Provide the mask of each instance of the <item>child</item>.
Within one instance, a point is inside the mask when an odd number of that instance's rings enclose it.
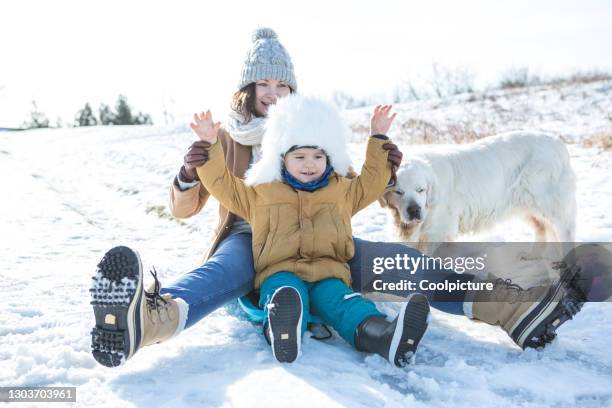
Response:
[[[222,149],[216,138],[221,123],[214,123],[210,111],[195,116],[191,127],[200,139],[210,143],[209,160],[197,169],[198,176],[208,191],[224,206],[250,223],[253,231],[252,246],[256,273],[255,286],[260,292],[260,306],[269,312],[264,331],[278,362],[293,362],[300,353],[301,338],[311,311],[337,330],[344,339],[359,350],[378,353],[395,365],[402,366],[409,361],[426,329],[429,307],[425,296],[416,293],[407,300],[396,319],[389,323],[373,303],[362,298],[350,289],[350,273],[347,263],[354,255],[350,217],[379,198],[383,193],[392,173],[383,144],[388,142],[387,132],[395,116],[389,116],[391,106],[377,107],[371,120],[372,135],[368,142],[366,160],[359,177],[347,179],[350,163],[346,141],[347,130],[336,108],[320,100],[294,95],[281,99],[270,111],[260,159],[247,174],[245,181],[232,175],[225,166]]]

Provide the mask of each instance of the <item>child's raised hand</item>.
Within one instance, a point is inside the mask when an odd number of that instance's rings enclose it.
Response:
[[[371,119],[371,135],[380,134],[386,135],[396,115],[396,113],[390,116],[388,115],[393,105],[377,105],[374,110],[373,115]]]
[[[220,127],[220,122],[214,123],[210,109],[205,112],[201,112],[198,116],[198,113],[194,114],[194,123],[190,123],[190,126],[195,133],[196,133],[200,140],[208,142],[212,144],[216,143],[217,139],[218,132]]]

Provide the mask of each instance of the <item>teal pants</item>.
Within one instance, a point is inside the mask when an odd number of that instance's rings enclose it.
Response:
[[[305,282],[291,272],[278,272],[264,280],[260,289],[260,307],[267,311],[266,306],[275,291],[281,287],[288,286],[295,288],[299,292],[302,302],[303,313],[302,324],[302,334],[306,331],[310,313],[319,316],[324,323],[334,328],[340,336],[354,347],[355,343],[355,332],[360,323],[367,318],[373,316],[386,316],[377,310],[375,305],[370,301],[363,299],[360,294],[354,292],[341,280],[334,278],[330,278],[313,283]]]

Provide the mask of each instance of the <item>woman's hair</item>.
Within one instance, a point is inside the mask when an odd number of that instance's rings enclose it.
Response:
[[[255,89],[256,83],[252,82],[242,88],[233,95],[231,105],[232,110],[242,115],[242,116],[247,123],[254,117],[263,117],[255,109]],[[290,93],[294,92],[293,88],[289,87]]]

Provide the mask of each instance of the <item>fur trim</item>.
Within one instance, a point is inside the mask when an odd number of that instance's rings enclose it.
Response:
[[[266,129],[262,142],[261,159],[251,167],[245,176],[246,184],[255,185],[278,181],[282,181],[281,170],[282,157],[293,145],[304,146],[310,145],[317,146],[326,152],[336,173],[342,176],[346,176],[351,166],[351,161],[348,150],[348,139],[349,129],[334,104],[315,97],[305,97],[297,94],[293,94],[278,100],[276,105],[270,107],[266,124]]]

